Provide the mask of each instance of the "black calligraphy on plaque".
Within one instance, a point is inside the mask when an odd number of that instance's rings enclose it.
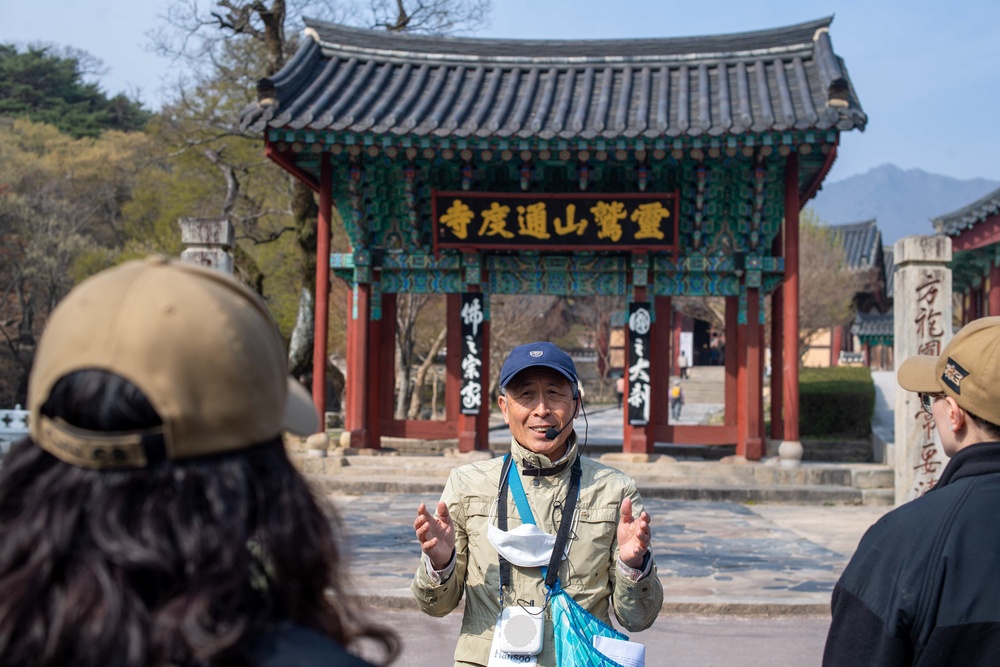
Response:
[[[479,414],[482,404],[482,327],[484,320],[484,311],[481,293],[463,293],[460,315],[462,344],[460,398],[462,414],[472,415]]]
[[[629,363],[627,371],[628,383],[628,420],[630,425],[645,425],[649,423],[650,405],[650,388],[651,384],[649,347],[651,324],[651,311],[649,302],[636,302],[629,305],[628,329]]]

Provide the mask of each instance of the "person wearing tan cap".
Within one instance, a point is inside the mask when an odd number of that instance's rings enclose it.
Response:
[[[919,393],[922,408],[932,415],[945,453],[951,457],[932,491],[886,514],[866,533],[832,594],[832,623],[826,643],[823,663],[826,667],[867,665],[971,666],[1000,664],[1000,387],[1000,316],[978,319],[962,328],[939,356],[915,356],[901,363],[896,378],[903,389]]]
[[[13,446],[0,469],[0,662],[3,666],[288,665],[370,665],[344,649],[360,636],[375,639],[390,660],[398,650],[396,636],[360,618],[345,605],[341,552],[332,523],[286,455],[281,433],[310,434],[318,429],[317,415],[306,390],[289,378],[282,337],[259,297],[227,275],[157,256],[111,268],[79,284],[53,311],[41,338],[29,379],[30,436]]]

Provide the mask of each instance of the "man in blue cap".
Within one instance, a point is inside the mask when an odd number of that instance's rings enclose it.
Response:
[[[464,594],[465,604],[462,631],[455,652],[455,665],[520,664],[555,665],[554,638],[544,573],[554,564],[563,590],[594,616],[610,626],[610,607],[625,630],[636,632],[649,628],[661,609],[663,593],[650,550],[650,517],[643,509],[634,480],[623,473],[581,456],[572,423],[583,404],[576,369],[570,356],[551,343],[539,342],[514,347],[500,370],[498,404],[512,435],[510,456],[469,464],[452,471],[434,515],[421,503],[413,526],[424,553],[411,588],[422,612],[440,617],[454,610]],[[541,649],[533,655],[504,658],[510,647],[501,622],[513,610],[534,609],[543,632]],[[518,510],[516,486],[521,488],[536,524],[532,526]],[[576,507],[563,526],[563,508]],[[559,554],[560,533],[565,536],[565,549]]]

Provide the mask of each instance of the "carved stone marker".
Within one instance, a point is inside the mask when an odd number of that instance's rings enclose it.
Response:
[[[234,230],[232,224],[226,219],[180,218],[179,223],[182,234],[182,242],[188,246],[181,254],[182,260],[219,270],[229,274],[233,274],[234,266],[231,250],[234,240]]]
[[[894,357],[896,370],[905,359],[916,354],[939,355],[953,335],[952,320],[952,274],[947,265],[952,259],[951,239],[945,235],[932,236],[911,236],[900,239],[894,244],[894,259],[896,270],[894,281]],[[918,394],[898,389],[895,400],[895,496],[897,506],[922,495],[933,487],[948,460],[943,451],[931,416],[921,410]]]

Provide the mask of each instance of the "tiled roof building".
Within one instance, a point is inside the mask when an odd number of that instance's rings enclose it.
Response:
[[[843,250],[846,269],[863,278],[853,298],[854,322],[849,325],[834,325],[829,332],[829,364],[850,363],[864,363],[873,368],[890,368],[892,363],[891,349],[893,337],[892,291],[893,251],[891,246],[883,246],[881,232],[875,219],[853,223],[828,226],[834,241]],[[812,354],[810,359],[814,364],[823,361],[826,348],[819,344],[820,354]]]
[[[955,211],[931,219],[937,233],[951,237],[953,255],[951,264],[954,293],[961,295],[963,323],[988,315],[1000,315],[1000,269],[997,265],[996,259],[1000,250],[1000,188]]]
[[[894,324],[893,313],[865,313],[859,312],[856,316],[854,323],[851,328],[851,333],[859,338],[864,345],[892,345],[894,336]]]
[[[279,73],[258,85],[263,104],[244,113],[241,126],[252,131],[277,128],[348,131],[396,135],[450,137],[534,137],[544,139],[704,136],[790,130],[864,129],[867,119],[853,91],[844,64],[833,51],[828,32],[832,17],[788,27],[729,35],[656,39],[545,41],[473,39],[377,32],[307,19],[307,34],[312,38]]]
[[[838,244],[844,249],[846,266],[852,271],[863,276],[864,283],[855,298],[856,312],[865,312],[875,310],[882,312],[887,308],[892,296],[886,289],[886,271],[881,232],[875,219],[842,225],[835,225],[830,227]]]
[[[1000,210],[1000,188],[953,212],[932,218],[931,220],[937,233],[955,237],[965,230],[970,229],[992,217],[996,217]]]
[[[364,30],[309,20],[301,49],[279,72],[258,82],[258,101],[241,112],[240,127],[263,135],[267,155],[319,194],[318,238],[325,240],[336,210],[352,251],[317,256],[317,286],[328,285],[327,268],[348,282],[352,316],[348,323],[349,366],[345,425],[353,447],[417,433],[457,438],[462,449],[486,445],[487,420],[480,404],[459,407],[457,397],[487,395],[490,385],[459,376],[463,299],[507,294],[621,297],[653,317],[648,348],[658,375],[669,374],[680,333],[671,330],[671,297],[714,296],[726,299],[727,360],[727,399],[725,423],[676,432],[663,411],[646,409],[667,400],[659,382],[634,392],[636,414],[624,426],[627,451],[649,451],[655,440],[737,444],[737,452],[754,459],[762,456],[764,429],[762,389],[765,308],[782,308],[781,327],[768,338],[774,360],[798,358],[798,211],[818,190],[836,157],[842,131],[863,130],[868,120],[828,34],[832,17],[780,28],[714,36],[617,40],[511,40],[455,38]],[[443,422],[414,424],[395,418],[382,398],[395,390],[393,362],[374,352],[392,344],[398,294],[443,293],[447,299],[448,418]],[[798,366],[788,365],[787,377],[772,385],[771,438],[798,441]],[[320,334],[314,353],[314,396],[321,396],[326,341]],[[475,349],[483,378],[490,379],[489,355],[510,342],[498,338]],[[329,302],[317,291],[318,312]]]
[[[876,219],[866,221],[839,225],[831,225],[830,228],[838,244],[844,249],[846,266],[853,271],[863,271],[880,267],[882,263],[882,252],[881,233],[878,228]]]

